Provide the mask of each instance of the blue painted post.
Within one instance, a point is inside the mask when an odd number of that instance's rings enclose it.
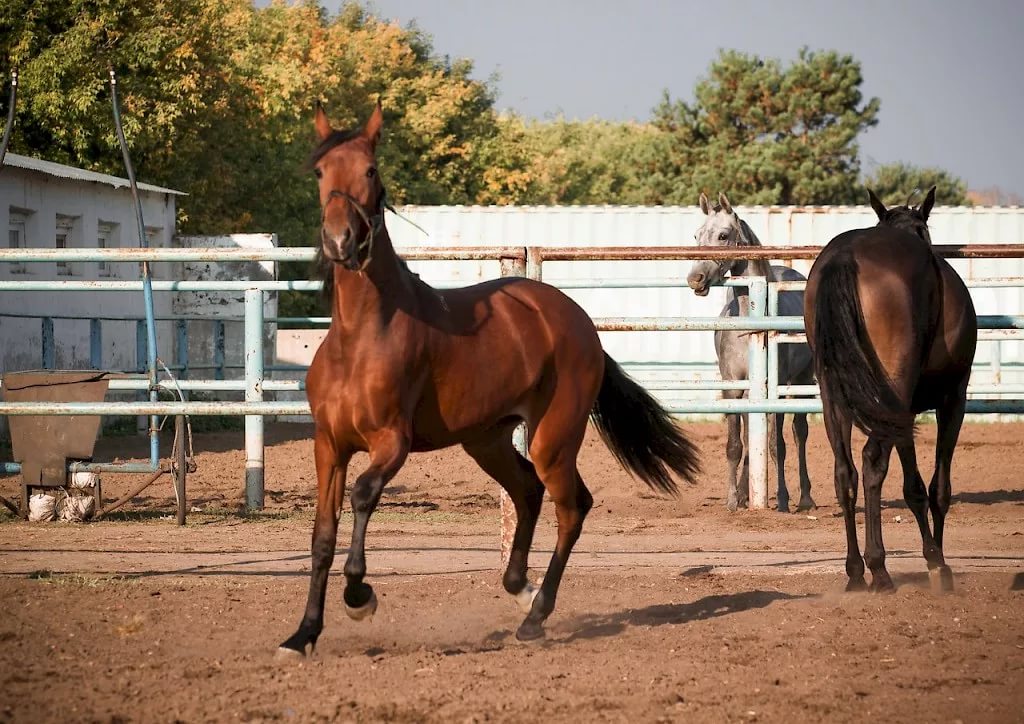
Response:
[[[102,370],[102,320],[98,319],[90,319],[90,365],[93,369]]]
[[[41,324],[42,358],[42,365],[43,369],[55,369],[55,345],[53,319],[50,317],[43,317]]]
[[[146,362],[147,358],[147,332],[145,319],[136,321],[136,371],[142,373],[147,372]],[[136,422],[136,430],[138,434],[145,434],[148,429],[148,422],[146,417],[142,416],[138,416]],[[136,394],[136,401],[145,401],[148,397],[145,391],[139,391]]]
[[[751,412],[748,417],[749,506],[752,509],[767,509],[768,491],[767,477],[768,467],[768,434],[767,415],[762,412]],[[750,346],[749,373],[750,389],[749,398],[752,403],[764,402],[767,398],[767,332],[757,332],[749,334]],[[764,318],[767,305],[767,283],[764,276],[750,279],[749,292],[749,317],[754,318]]]
[[[224,380],[225,354],[225,323],[221,320],[214,320],[214,363],[215,367],[214,376],[215,380]]]
[[[176,366],[179,368],[177,374],[180,379],[187,379],[189,371],[188,366],[189,359],[188,352],[188,335],[187,320],[183,319],[176,320]],[[188,392],[182,391],[183,398],[188,399]]]
[[[263,402],[264,351],[263,335],[264,321],[263,292],[258,289],[246,289],[244,299],[245,402]],[[245,415],[245,428],[246,467],[245,474],[246,508],[250,511],[264,509],[264,434],[263,417],[259,415]]]
[[[136,372],[146,372],[146,363],[147,349],[146,351],[147,339],[146,324],[144,320],[138,320],[136,323]]]

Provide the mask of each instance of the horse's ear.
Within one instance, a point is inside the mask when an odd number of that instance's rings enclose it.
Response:
[[[314,123],[318,139],[321,141],[325,140],[333,131],[327,116],[320,101],[317,99]]]
[[[708,199],[705,193],[701,191],[699,198],[699,205],[701,209],[705,215],[710,215],[710,204]]]
[[[928,217],[934,205],[935,200],[936,186],[932,186],[920,208],[920,212],[925,222],[927,222]]]
[[[879,221],[883,221],[886,218],[887,210],[885,206],[870,188],[868,190],[870,204],[878,217]]]
[[[719,198],[719,203],[722,209],[728,214],[732,214],[733,210],[729,201],[725,193],[720,191]]]
[[[374,109],[363,128],[362,134],[374,148],[379,140],[383,123],[383,115],[379,98]]]

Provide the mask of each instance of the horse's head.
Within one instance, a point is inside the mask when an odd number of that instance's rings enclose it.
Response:
[[[871,205],[879,219],[879,225],[903,229],[918,236],[930,244],[931,240],[927,225],[927,221],[935,200],[936,187],[934,185],[929,191],[920,207],[912,207],[909,203],[904,206],[886,207],[872,190],[868,190]]]
[[[318,181],[321,210],[320,242],[322,255],[330,261],[340,263],[349,270],[364,270],[371,260],[374,237],[383,225],[383,213],[386,202],[384,188],[377,172],[375,150],[382,128],[382,113],[379,102],[362,128],[346,131],[333,130],[322,107],[318,103],[315,118],[315,126],[319,144],[312,154],[310,164]]]
[[[719,193],[719,203],[712,208],[706,195],[701,193],[699,199],[700,207],[707,217],[704,223],[694,235],[698,246],[741,246],[745,245],[740,219],[733,210],[725,193]],[[707,260],[694,262],[687,277],[688,286],[699,296],[707,296],[710,287],[723,281],[738,260],[730,259],[717,261]]]

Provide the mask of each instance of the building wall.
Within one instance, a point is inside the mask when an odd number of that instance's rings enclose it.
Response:
[[[129,190],[94,182],[56,177],[34,171],[5,165],[0,173],[0,229],[7,231],[0,242],[9,247],[11,231],[23,235],[23,242],[27,247],[55,248],[58,233],[66,234],[67,246],[97,248],[101,235],[108,247],[135,247],[139,245],[136,217]],[[41,315],[120,316],[142,314],[141,292],[0,292],[0,371],[34,369],[42,367]],[[27,263],[14,268],[9,264],[0,264],[0,280],[58,279],[82,280],[139,278],[139,264],[125,263],[109,264],[105,270],[97,262],[67,264],[63,269],[52,263]],[[75,370],[90,367],[90,332],[88,320],[55,319],[56,367]],[[108,321],[102,325],[103,368],[130,371],[136,368],[136,323]],[[170,247],[175,228],[175,203],[173,194],[140,191],[149,244],[155,247]],[[158,349],[169,349],[174,339],[172,324],[165,322],[158,325]],[[155,311],[158,316],[171,313],[171,304],[168,294],[156,295]],[[172,278],[173,264],[153,264],[154,279]]]
[[[172,311],[177,316],[201,316],[224,321],[225,355],[225,379],[238,379],[244,375],[244,291],[226,292],[180,292],[173,295]],[[277,275],[276,262],[188,262],[178,265],[178,278],[197,281],[218,280],[275,280]],[[213,321],[192,321],[187,323],[189,377],[195,379],[213,379],[215,358]],[[175,246],[187,248],[245,248],[268,249],[277,246],[277,236],[272,234],[235,234],[219,236],[183,236],[175,238]],[[273,359],[277,324],[268,323],[263,326],[264,336],[265,364],[270,364]],[[264,292],[264,318],[277,317],[278,301],[276,292]],[[179,351],[176,343],[175,354]]]

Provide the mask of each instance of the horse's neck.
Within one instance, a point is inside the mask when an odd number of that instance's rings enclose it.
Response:
[[[394,250],[386,228],[382,226],[375,236],[370,252],[371,258],[365,269],[359,272],[351,271],[334,266],[332,323],[355,321],[360,324],[373,317],[391,317],[395,309],[403,306],[412,293],[413,276]]]
[[[774,273],[771,267],[770,260],[764,258],[746,259],[746,275],[753,276],[764,277],[770,281],[774,281]],[[745,245],[751,247],[761,249],[762,245],[760,241],[749,226],[745,221],[740,220],[740,223],[744,238]]]
[[[776,281],[774,272],[768,259],[764,258],[741,259],[733,268],[733,275],[738,276],[764,277],[769,281]],[[739,313],[744,316],[748,315],[749,305],[749,291],[747,287],[729,287],[728,300],[738,299]],[[744,220],[740,220],[742,243],[744,247],[762,248],[761,242]]]

